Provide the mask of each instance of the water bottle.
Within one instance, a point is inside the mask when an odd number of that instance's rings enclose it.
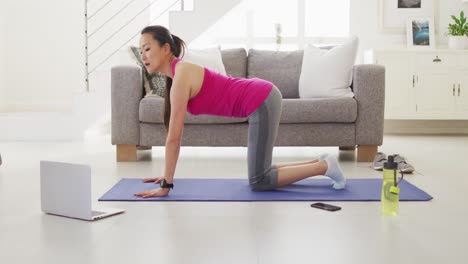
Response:
[[[384,163],[383,174],[382,188],[381,199],[381,209],[383,214],[388,215],[397,215],[399,211],[399,191],[397,177],[397,164],[394,160],[394,156],[388,156],[388,161]]]

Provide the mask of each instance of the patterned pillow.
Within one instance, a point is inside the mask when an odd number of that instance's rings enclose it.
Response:
[[[167,77],[163,74],[159,72],[155,72],[151,74],[148,72],[141,58],[140,53],[140,49],[134,46],[130,46],[129,49],[131,56],[140,67],[142,67],[143,81],[143,85],[145,92],[145,97],[151,96],[155,96],[164,97],[165,95],[166,79]]]

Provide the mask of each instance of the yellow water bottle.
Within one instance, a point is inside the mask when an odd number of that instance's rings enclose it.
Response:
[[[397,164],[394,160],[394,156],[388,156],[388,161],[384,163],[383,174],[382,188],[381,201],[381,209],[383,214],[388,215],[397,215],[399,211],[399,191],[397,177]]]

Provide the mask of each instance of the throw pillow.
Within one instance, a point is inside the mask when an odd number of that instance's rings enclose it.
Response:
[[[300,77],[299,80],[299,97],[304,98],[316,98],[339,97],[353,97],[354,95],[350,87],[352,79],[352,71],[356,57],[358,45],[358,38],[353,36],[341,45],[338,45],[329,50],[322,49],[309,45],[304,48],[304,52]]]
[[[133,46],[129,46],[129,51],[133,60],[142,68],[143,80],[143,85],[145,92],[145,97],[151,96],[155,96],[164,97],[165,94],[166,80],[167,77],[163,74],[159,72],[155,72],[150,74],[147,70],[141,58],[140,52],[140,48]]]
[[[214,48],[198,49],[200,50],[194,49],[187,49],[185,54],[182,59],[185,61],[192,63],[197,64],[224,75],[226,75],[225,65],[223,64],[221,52],[219,47],[212,47]]]

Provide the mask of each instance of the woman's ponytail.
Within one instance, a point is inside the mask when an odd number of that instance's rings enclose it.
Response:
[[[184,56],[186,47],[186,43],[180,38],[178,36],[174,35],[171,34],[174,44],[173,49],[172,51],[175,56],[180,58]]]

